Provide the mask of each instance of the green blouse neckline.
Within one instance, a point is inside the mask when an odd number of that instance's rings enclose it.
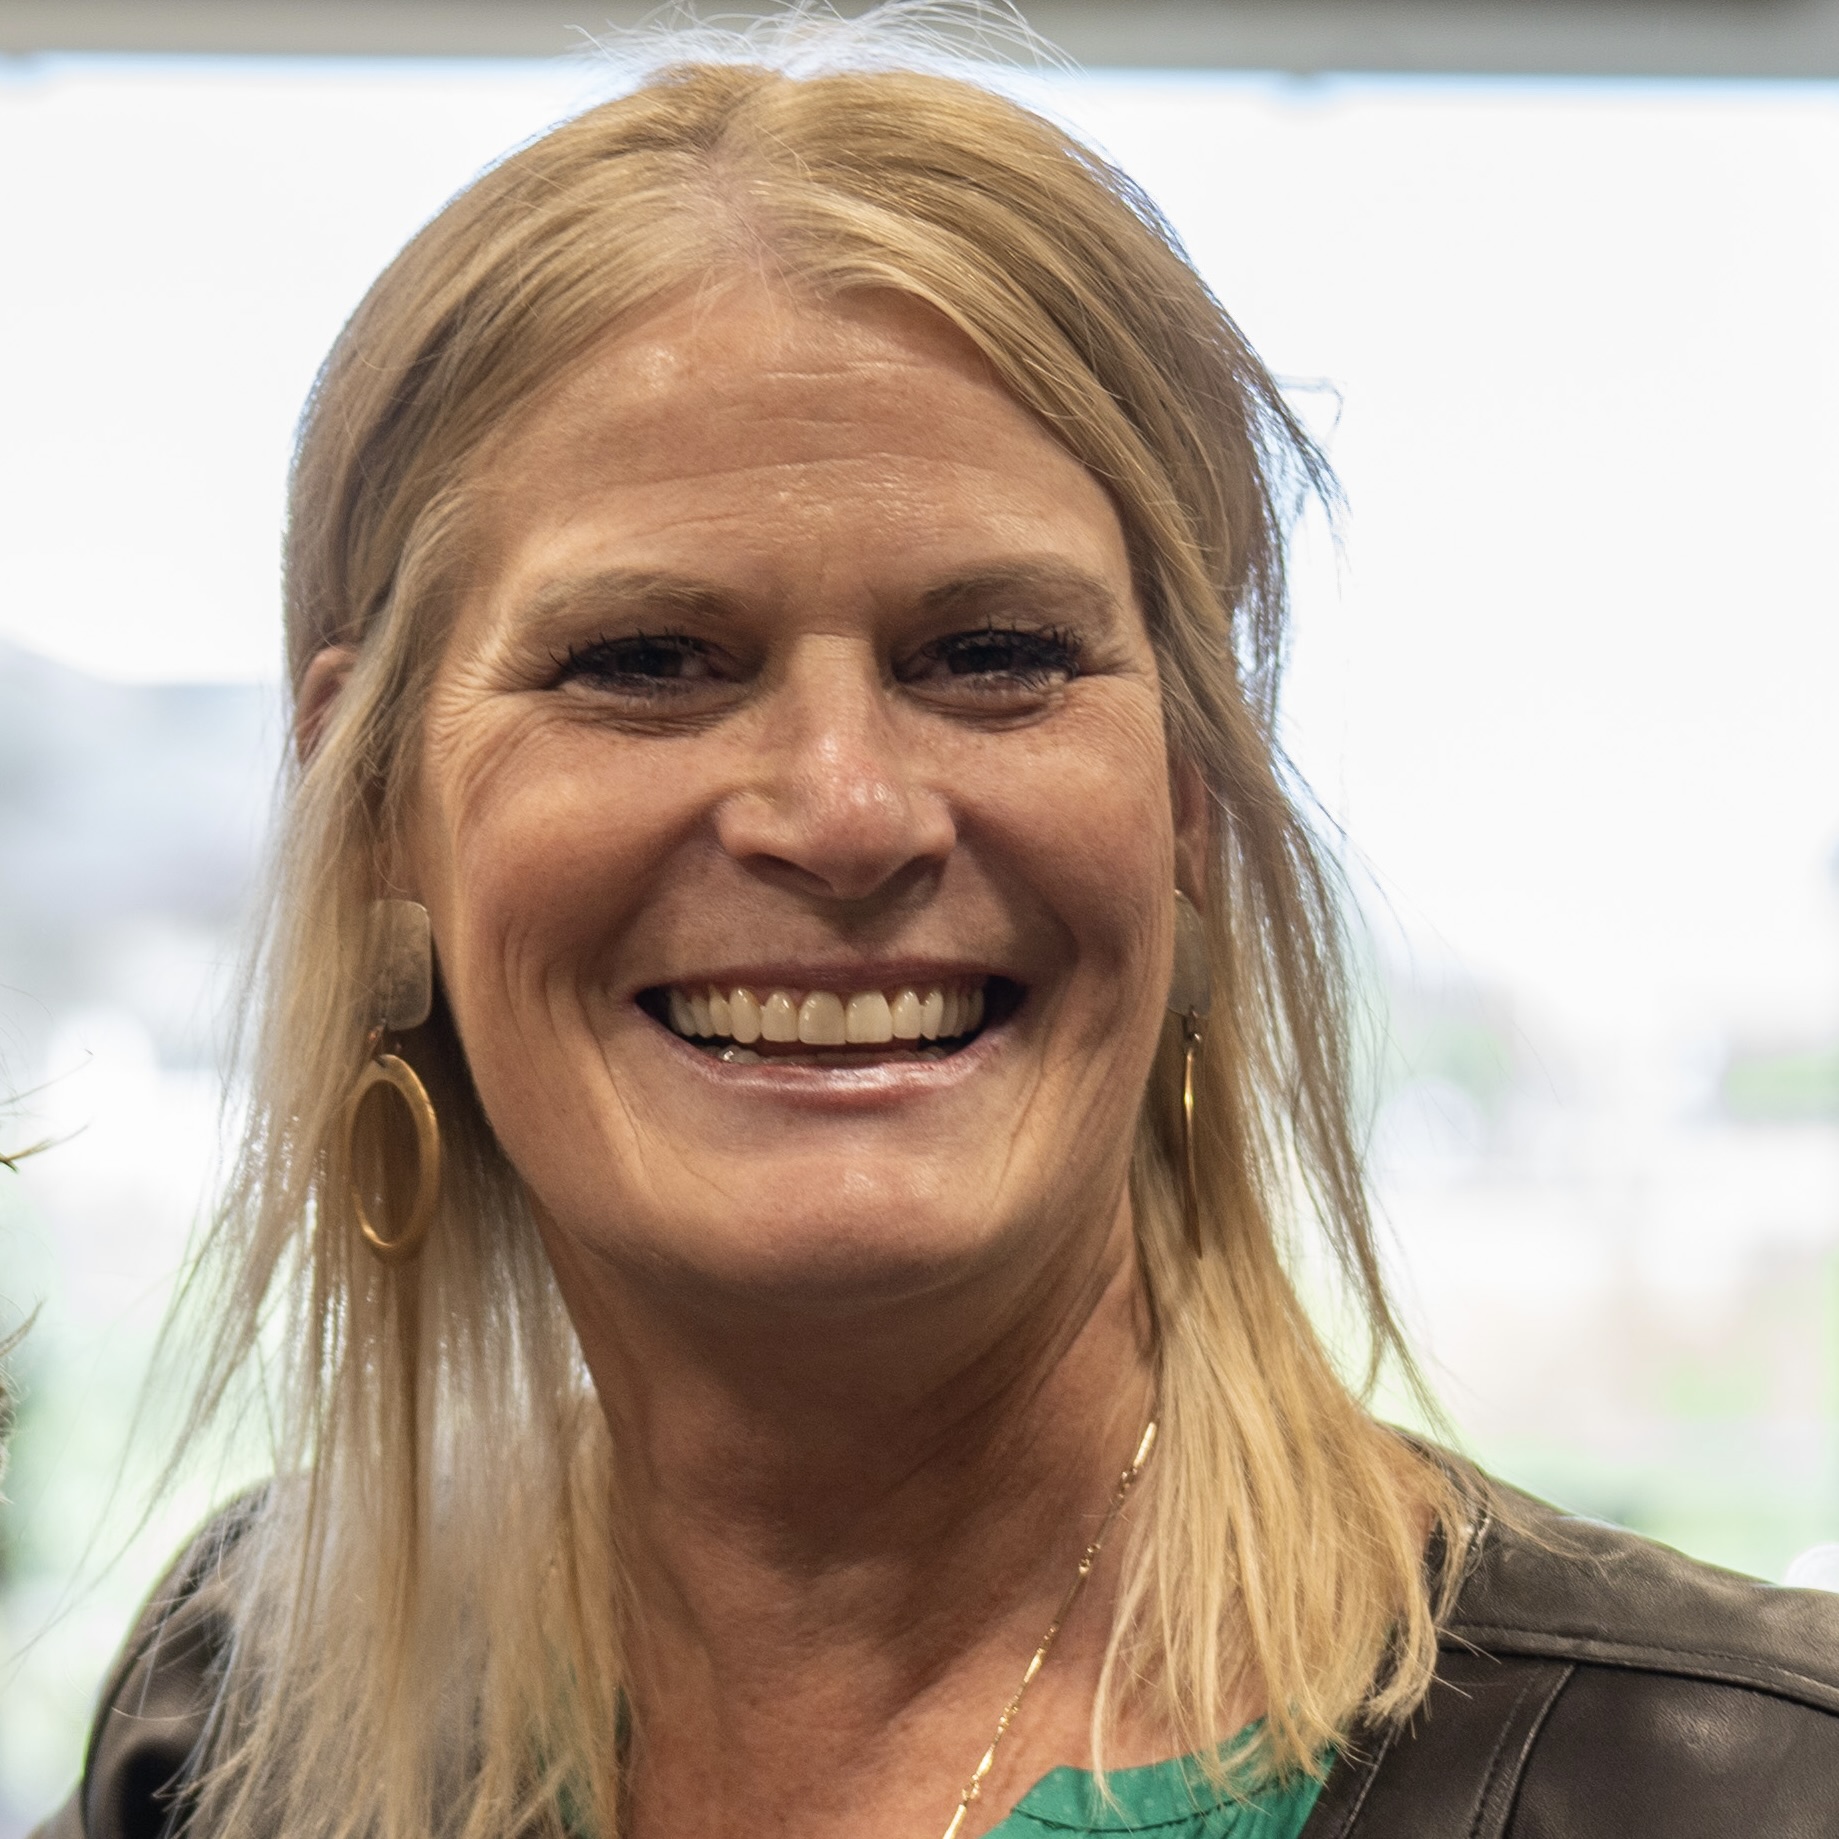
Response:
[[[1026,1839],[1030,1835],[1158,1833],[1162,1839],[1296,1839],[1321,1793],[1322,1779],[1306,1776],[1275,1785],[1236,1801],[1225,1788],[1212,1786],[1193,1758],[1182,1758],[1107,1772],[1108,1801],[1090,1771],[1068,1767],[1054,1768],[1030,1789],[986,1839]]]

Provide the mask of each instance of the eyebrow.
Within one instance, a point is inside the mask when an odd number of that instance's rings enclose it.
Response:
[[[540,624],[566,614],[598,611],[607,612],[654,611],[664,616],[718,613],[734,610],[734,597],[713,585],[687,577],[651,571],[615,569],[547,583],[523,607],[525,618]]]
[[[1112,618],[1120,611],[1118,596],[1101,579],[1070,565],[1040,562],[1019,562],[970,573],[943,583],[921,595],[920,605],[926,612],[945,615],[992,610],[1003,603],[1024,600],[1031,608],[1067,617]]]
[[[933,616],[986,615],[1021,600],[1032,609],[1067,618],[1113,619],[1119,611],[1119,598],[1103,580],[1079,568],[1055,562],[1015,561],[954,576],[923,591],[916,602],[919,611]],[[552,582],[540,589],[524,606],[525,619],[539,626],[557,618],[585,613],[654,613],[662,618],[736,614],[741,604],[731,592],[692,577],[655,571],[614,569]]]

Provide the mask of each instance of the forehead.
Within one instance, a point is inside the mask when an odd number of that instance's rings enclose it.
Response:
[[[974,344],[940,314],[910,297],[890,292],[863,293],[824,303],[749,277],[679,296],[636,323],[614,329],[513,419],[486,462],[502,464],[535,447],[668,432],[682,437],[713,421],[731,435],[736,425],[797,404],[818,412],[812,431],[822,427],[821,400],[870,387],[894,409],[917,394],[955,393],[965,404],[981,397],[992,412],[1004,404],[1023,420]],[[850,400],[838,409],[859,414],[865,404]]]
[[[938,313],[898,294],[871,294],[822,305],[750,282],[675,302],[640,324],[614,332],[517,416],[485,453],[474,477],[483,535],[493,564],[511,572],[596,561],[670,569],[717,560],[740,571],[808,568],[822,558],[923,569],[930,557],[957,569],[1007,550],[1049,550],[1098,573],[1128,575],[1122,531],[1107,492],[1000,384],[982,354]],[[592,557],[580,550],[644,551]]]

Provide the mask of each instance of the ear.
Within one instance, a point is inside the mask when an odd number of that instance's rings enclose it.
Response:
[[[323,648],[311,659],[302,678],[295,708],[294,737],[297,759],[304,766],[317,750],[324,728],[356,662],[357,647],[338,645]]]
[[[1170,762],[1170,780],[1173,811],[1176,883],[1204,913],[1211,886],[1210,864],[1217,846],[1217,816],[1214,800],[1198,767],[1179,755]]]

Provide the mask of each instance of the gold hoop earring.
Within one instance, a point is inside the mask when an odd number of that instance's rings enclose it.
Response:
[[[423,1023],[432,1007],[432,947],[427,912],[418,902],[380,901],[373,906],[370,941],[376,1021],[366,1043],[366,1062],[343,1108],[339,1160],[351,1210],[362,1239],[379,1260],[392,1266],[412,1261],[424,1246],[439,1198],[441,1144],[438,1115],[422,1081],[400,1054],[382,1050],[390,1036]],[[381,1229],[368,1210],[358,1165],[360,1113],[371,1094],[384,1086],[396,1094],[408,1114],[416,1147],[413,1195],[403,1227],[392,1235]],[[378,1186],[387,1186],[385,1157]]]
[[[377,1053],[365,1066],[346,1104],[343,1132],[343,1157],[349,1200],[360,1235],[375,1256],[385,1264],[394,1265],[411,1261],[423,1249],[438,1201],[441,1145],[437,1113],[421,1080],[405,1061],[394,1053]],[[394,1236],[387,1235],[370,1217],[357,1171],[357,1141],[359,1114],[367,1097],[381,1086],[396,1092],[409,1114],[415,1138],[416,1164],[414,1191],[405,1223]]]
[[[1200,1022],[1210,1012],[1212,979],[1203,920],[1189,898],[1179,888],[1175,890],[1175,944],[1168,1008],[1181,1017],[1184,1053],[1181,1104],[1182,1167],[1184,1190],[1184,1222],[1190,1250],[1198,1258],[1204,1250],[1197,1179],[1195,1109],[1198,1058],[1204,1037]]]
[[[1197,1057],[1202,1041],[1200,1030],[1184,1020],[1184,1056],[1182,1102],[1182,1131],[1184,1174],[1184,1221],[1190,1250],[1198,1258],[1203,1252],[1196,1171],[1194,1111]]]

